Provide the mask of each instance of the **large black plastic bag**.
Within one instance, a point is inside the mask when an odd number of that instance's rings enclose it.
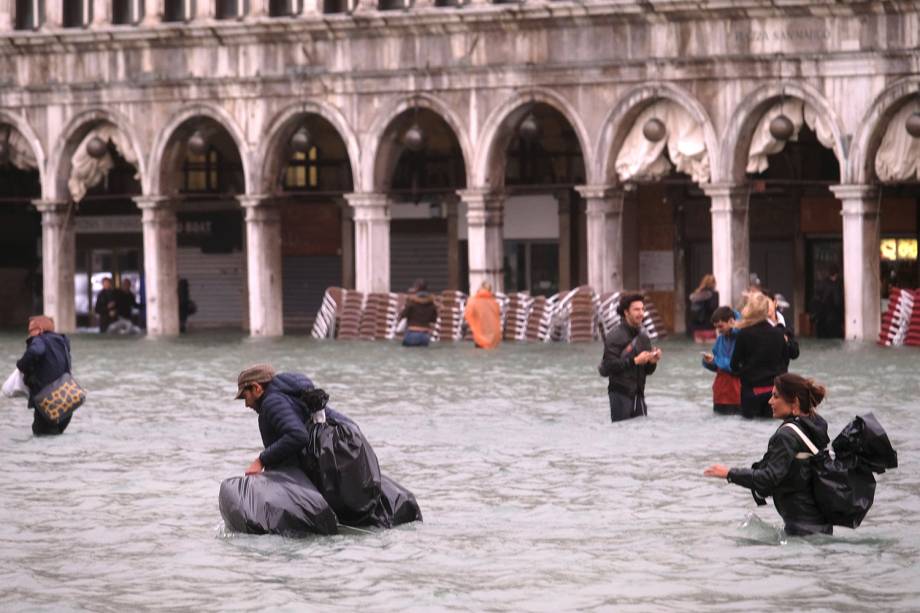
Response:
[[[324,423],[312,423],[307,426],[309,435],[308,443],[304,451],[303,470],[315,484],[337,515],[340,521],[347,525],[377,525],[369,519],[379,502],[381,482],[380,468],[376,455],[357,425],[328,416]]]
[[[835,458],[825,448],[811,459],[814,472],[813,489],[818,506],[829,522],[835,525],[854,528],[859,526],[873,504],[876,482],[873,472],[882,473],[888,468],[897,468],[897,456],[884,430],[871,412],[865,416],[856,416],[833,441]]]
[[[378,525],[391,527],[416,521],[422,521],[422,515],[415,497],[411,492],[389,477],[382,474],[380,503],[375,511],[375,518]]]
[[[219,496],[220,512],[227,526],[238,532],[258,534],[278,534],[286,536],[304,536],[308,534],[336,534],[338,522],[335,513],[314,485],[297,466],[286,466],[253,475],[225,479],[221,484]]]

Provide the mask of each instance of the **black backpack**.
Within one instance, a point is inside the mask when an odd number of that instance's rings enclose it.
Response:
[[[817,505],[828,522],[834,525],[851,528],[859,526],[873,504],[876,481],[873,473],[882,474],[886,469],[898,467],[897,454],[892,447],[886,433],[872,413],[855,417],[833,441],[834,456],[826,449],[819,451],[811,441],[798,427],[791,423],[783,424],[797,434],[813,454],[809,460],[813,473],[813,490]]]

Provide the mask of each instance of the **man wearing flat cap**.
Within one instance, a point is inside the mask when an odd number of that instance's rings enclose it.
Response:
[[[244,400],[246,406],[256,411],[264,449],[245,471],[247,475],[284,465],[299,466],[301,453],[307,443],[308,433],[306,426],[308,412],[301,398],[302,391],[313,389],[313,382],[304,375],[296,373],[277,373],[269,364],[258,364],[245,369],[239,374],[237,399]],[[354,422],[328,407],[325,413],[341,421]]]

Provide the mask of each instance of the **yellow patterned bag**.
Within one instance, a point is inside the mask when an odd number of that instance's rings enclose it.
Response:
[[[34,398],[34,404],[46,420],[53,424],[57,424],[83,404],[86,397],[86,392],[73,378],[69,372],[64,374],[41,390]]]

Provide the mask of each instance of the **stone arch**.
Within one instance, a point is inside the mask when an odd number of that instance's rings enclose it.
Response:
[[[894,82],[884,89],[875,99],[854,133],[845,174],[842,167],[842,183],[864,184],[876,182],[875,165],[875,156],[890,120],[900,109],[903,105],[913,99],[920,98],[920,76],[911,76]]]
[[[591,180],[590,140],[585,126],[574,105],[554,91],[542,88],[534,88],[516,94],[493,110],[487,119],[480,133],[473,172],[473,183],[468,182],[469,187],[501,187],[504,181],[505,153],[513,135],[513,128],[535,102],[545,104],[560,113],[574,130],[580,146],[589,184]]]
[[[416,107],[428,110],[436,114],[447,124],[459,144],[463,158],[467,184],[469,186],[473,156],[467,126],[447,103],[436,97],[429,94],[420,93],[401,97],[376,117],[366,135],[363,150],[367,153],[360,168],[360,172],[355,174],[356,180],[355,191],[375,191],[381,189],[376,177],[378,161],[378,157],[385,148],[383,137],[385,132],[396,118],[406,111]]]
[[[16,114],[0,109],[0,124],[6,124],[12,126],[29,144],[36,159],[42,193],[42,197],[52,193],[49,189],[50,186],[45,183],[48,175],[46,164],[47,162],[44,149],[40,140],[25,118]]]
[[[207,118],[217,123],[228,133],[235,144],[241,161],[246,192],[248,193],[252,187],[259,184],[253,169],[256,165],[251,161],[251,151],[243,132],[232,116],[222,108],[212,103],[197,103],[193,106],[185,108],[173,115],[157,136],[150,154],[149,164],[150,172],[145,176],[144,193],[150,195],[162,195],[162,176],[164,159],[167,153],[167,147],[185,122],[196,117]]]
[[[149,179],[148,167],[139,144],[140,140],[127,118],[116,112],[100,109],[92,109],[78,114],[69,121],[57,140],[51,154],[47,176],[47,182],[43,182],[43,194],[51,198],[61,200],[71,200],[67,185],[69,172],[64,174],[65,170],[70,171],[70,156],[78,145],[80,141],[92,128],[101,123],[109,123],[117,127],[127,138],[130,143],[137,161],[141,187]]]
[[[712,183],[738,183],[744,181],[748,154],[752,134],[758,122],[769,107],[782,97],[799,99],[816,111],[826,122],[833,134],[834,145],[833,150],[838,162],[842,176],[847,164],[847,157],[843,126],[838,115],[823,96],[814,88],[806,84],[795,82],[777,82],[760,87],[748,95],[735,110],[723,134],[720,156],[722,163],[714,167]]]
[[[332,125],[344,142],[347,150],[353,177],[357,177],[361,160],[359,143],[356,134],[344,116],[336,107],[320,101],[305,101],[292,104],[284,109],[275,116],[261,133],[268,135],[256,150],[256,160],[262,160],[259,172],[258,182],[252,183],[263,193],[270,193],[274,179],[280,171],[278,154],[281,150],[281,146],[285,129],[294,118],[305,113],[317,115]]]
[[[703,127],[704,136],[712,177],[719,166],[720,154],[716,132],[712,122],[705,108],[694,96],[684,89],[668,82],[653,82],[632,89],[626,93],[610,112],[603,122],[595,154],[596,164],[593,168],[593,182],[597,184],[612,185],[619,182],[614,168],[617,156],[624,141],[638,116],[657,100],[669,100],[681,106]]]

